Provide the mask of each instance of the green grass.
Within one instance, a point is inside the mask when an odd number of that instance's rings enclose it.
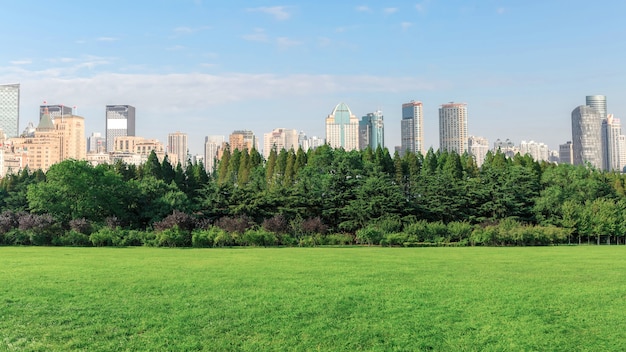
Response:
[[[352,351],[356,350],[407,351],[626,351],[626,246],[510,248],[296,248],[196,249],[0,247],[0,350],[89,350],[235,350]]]

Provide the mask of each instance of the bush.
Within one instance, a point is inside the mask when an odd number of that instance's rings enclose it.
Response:
[[[381,241],[381,245],[386,246],[405,246],[409,240],[409,235],[405,233],[389,233],[391,234],[386,234],[384,235],[382,240]]]
[[[281,214],[277,214],[270,218],[264,220],[261,226],[264,230],[278,234],[283,234],[289,232],[289,225],[285,217]]]
[[[241,234],[245,233],[245,231],[254,226],[254,223],[248,216],[244,215],[236,218],[230,217],[223,217],[217,220],[214,225],[228,232],[233,233],[237,233]]]
[[[214,238],[214,246],[217,247],[232,246],[235,244],[235,240],[238,239],[238,235],[235,233],[232,234],[222,229],[218,229],[221,231],[218,231],[218,232]]]
[[[7,210],[0,213],[0,234],[5,234],[14,229],[18,228],[19,224],[19,220],[20,214],[9,210]]]
[[[251,246],[274,246],[277,242],[277,238],[275,234],[271,232],[267,231],[263,229],[249,229],[243,234],[242,239],[243,244]]]
[[[331,235],[324,236],[325,244],[330,245],[350,245],[354,243],[354,238],[352,235],[348,234],[329,234]]]
[[[61,236],[56,238],[53,242],[54,245],[67,246],[76,246],[80,247],[91,246],[92,244],[88,235],[79,232],[73,229],[71,229]]]
[[[448,242],[460,242],[464,240],[468,240],[472,234],[473,226],[466,222],[451,222],[447,224],[448,234],[447,238]]]
[[[212,247],[218,245],[217,241],[223,241],[228,242],[225,237],[227,235],[225,231],[215,226],[204,229],[199,229],[192,232],[192,246],[200,248]],[[233,237],[227,236],[231,239]],[[225,245],[231,245],[230,243]]]
[[[177,224],[172,227],[156,233],[157,246],[177,247],[185,247],[191,246],[192,242],[191,234],[188,230],[180,229]]]
[[[37,245],[52,245],[53,239],[61,234],[60,226],[57,224],[52,216],[48,214],[38,214],[24,213],[18,218],[19,225],[18,226],[19,230],[23,232],[29,236],[30,244]]]
[[[357,231],[356,234],[356,238],[358,242],[363,244],[365,243],[369,245],[375,244],[379,244],[383,237],[383,233],[382,230],[375,226],[370,225],[366,227]]]
[[[89,238],[92,244],[97,247],[110,246],[113,244],[113,239],[115,235],[112,229],[108,227],[104,227],[93,233],[89,236]]]
[[[158,231],[162,231],[176,227],[181,230],[190,232],[196,228],[196,222],[195,218],[188,214],[177,210],[174,210],[172,214],[169,215],[162,220],[153,224],[153,228]]]
[[[30,245],[31,243],[29,234],[25,231],[23,231],[17,228],[16,228],[4,234],[6,244],[15,245]]]
[[[90,221],[84,218],[79,218],[81,219],[72,219],[69,223],[70,229],[78,233],[86,235],[90,235],[93,231],[93,227]]]

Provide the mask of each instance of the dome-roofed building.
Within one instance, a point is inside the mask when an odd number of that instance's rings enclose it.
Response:
[[[326,120],[326,140],[329,145],[334,148],[342,148],[349,151],[358,149],[359,145],[359,137],[358,133],[359,129],[359,120],[351,111],[345,103],[339,103],[327,117]]]

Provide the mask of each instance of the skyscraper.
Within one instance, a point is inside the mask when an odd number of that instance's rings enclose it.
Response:
[[[358,136],[359,122],[357,117],[353,114],[345,103],[339,103],[327,117],[326,120],[326,140],[329,145],[334,148],[342,148],[348,151],[353,150],[357,150],[359,146],[359,140]]]
[[[135,136],[135,107],[128,105],[106,105],[106,150],[110,152],[114,151],[115,137],[130,136]]]
[[[216,161],[220,159],[219,152],[223,145],[225,141],[225,137],[221,135],[213,135],[205,137],[204,152],[204,160],[205,170],[208,174],[212,174],[216,165]]]
[[[359,149],[363,150],[369,145],[374,151],[379,146],[384,149],[384,127],[382,111],[378,110],[376,112],[370,113],[363,117],[359,123]]]
[[[602,120],[602,134],[603,156],[603,170],[613,171],[617,170],[621,171],[620,155],[625,151],[620,150],[620,146],[621,126],[620,119],[614,117],[613,114],[608,114],[606,119]]]
[[[559,163],[564,164],[573,164],[573,153],[572,142],[568,141],[564,144],[560,144],[559,147]]]
[[[475,159],[476,165],[480,167],[484,162],[486,156],[489,150],[489,144],[487,139],[483,137],[473,136],[468,136],[468,153]]]
[[[258,149],[256,137],[252,131],[248,130],[234,130],[229,137],[229,143],[231,154],[236,148],[240,151],[247,150],[251,152],[252,148]]]
[[[20,84],[8,84],[6,85],[0,85],[0,128],[8,138],[14,137],[18,136],[19,122]]]
[[[91,136],[87,138],[87,152],[94,153],[99,153],[106,152],[106,138],[102,137],[100,132],[93,132]]]
[[[467,104],[463,103],[451,103],[441,105],[439,109],[439,125],[440,147],[441,151],[455,152],[459,154],[462,154],[466,152],[468,148],[467,108]]]
[[[602,121],[600,113],[590,106],[581,105],[574,109],[571,114],[572,124],[572,138],[573,160],[573,165],[582,165],[588,162],[595,168],[602,169],[603,163],[601,133]]]
[[[411,101],[402,105],[401,136],[401,152],[412,151],[410,152],[425,154],[424,142],[423,119],[423,107],[422,102]]]
[[[71,107],[63,105],[45,105],[44,101],[44,105],[40,105],[40,121],[43,116],[47,108],[47,110],[49,115],[53,120],[60,117],[73,114],[73,110]]]
[[[270,153],[273,148],[276,148],[276,151],[279,152],[283,149],[289,150],[293,148],[295,152],[299,148],[298,139],[298,131],[294,129],[277,128],[270,132],[264,134],[264,143],[263,154],[266,159],[268,158]]]
[[[590,96],[586,96],[586,105],[592,108],[598,112],[600,117],[598,118],[603,119],[607,118],[607,105],[606,96],[602,95],[588,95]]]
[[[180,132],[176,132],[168,134],[168,143],[167,150],[168,158],[172,166],[176,166],[179,162],[184,168],[187,162],[188,148],[188,138],[187,134]]]

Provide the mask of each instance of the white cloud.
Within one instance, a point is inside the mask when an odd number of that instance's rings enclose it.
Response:
[[[402,22],[400,25],[402,29],[403,30],[405,31],[409,29],[413,24],[414,23],[408,22]]]
[[[111,37],[99,37],[96,39],[97,41],[110,42],[117,41],[118,39],[119,38]]]
[[[398,8],[390,7],[391,8],[386,8],[382,11],[386,14],[392,14],[398,11]]]
[[[277,20],[285,20],[290,19],[291,15],[287,10],[288,8],[284,6],[274,6],[272,7],[266,7],[248,8],[247,11],[252,12],[259,12],[267,14],[272,16]]]
[[[208,26],[191,27],[185,26],[180,26],[173,29],[173,32],[178,35],[187,35],[195,33],[201,31],[206,30],[211,28]]]
[[[24,59],[22,60],[18,60],[10,61],[10,64],[15,65],[25,65],[33,63],[31,59]]]
[[[264,29],[260,28],[255,28],[253,32],[254,33],[247,34],[242,36],[243,39],[250,41],[262,42],[266,42],[268,41],[268,37]]]
[[[507,10],[503,7],[498,8],[496,9],[496,13],[500,15],[504,14],[506,11]]]
[[[279,37],[276,39],[276,43],[280,48],[285,49],[290,47],[297,46],[302,44],[302,42],[290,39],[291,38],[283,37]]]
[[[418,12],[425,13],[430,2],[430,0],[425,0],[421,2],[416,4],[415,7],[415,8]]]
[[[369,12],[373,11],[369,8],[369,6],[364,5],[360,5],[355,8],[357,12]]]

